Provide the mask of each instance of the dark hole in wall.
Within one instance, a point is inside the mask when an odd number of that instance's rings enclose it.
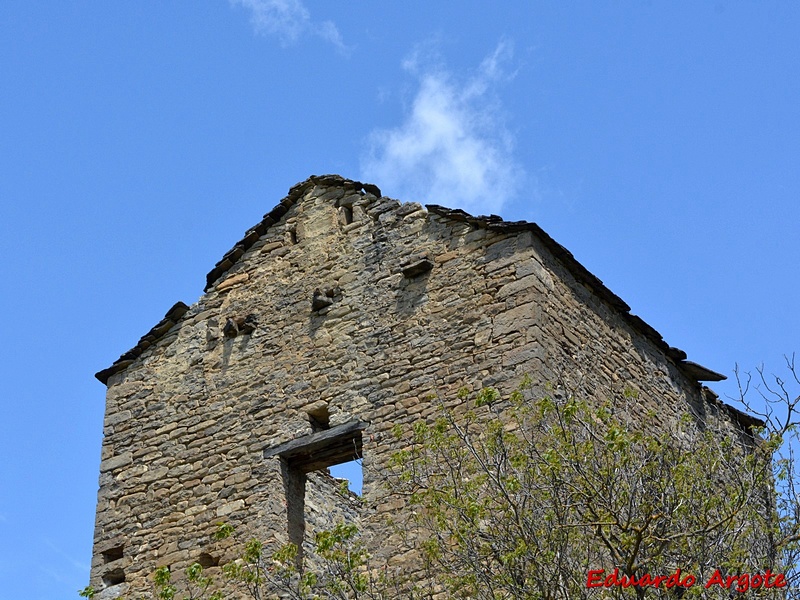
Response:
[[[201,553],[197,561],[203,568],[215,567],[219,565],[219,558],[215,557],[208,553],[204,552],[205,553]]]
[[[297,244],[298,242],[298,237],[297,233],[295,229],[291,229],[289,232],[290,240],[292,244]]]
[[[340,208],[345,224],[348,225],[353,222],[353,209],[349,206],[341,206]]]
[[[105,563],[109,563],[122,558],[123,554],[124,546],[120,545],[120,546],[113,547],[106,550],[101,553]]]
[[[125,582],[125,572],[121,569],[115,569],[108,572],[102,577],[103,583],[107,586],[111,586],[120,584]]]
[[[326,404],[323,406],[316,406],[312,409],[307,410],[309,420],[312,426],[312,430],[316,432],[330,429],[330,421],[329,423],[330,415],[328,405]]]

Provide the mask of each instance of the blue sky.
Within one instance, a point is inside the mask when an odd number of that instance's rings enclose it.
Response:
[[[800,207],[800,4],[787,2],[636,2],[396,3],[275,0],[220,0],[115,2],[30,0],[0,4],[0,251],[3,272],[0,304],[8,329],[0,351],[2,387],[0,434],[0,595],[42,600],[72,598],[88,579],[105,388],[92,377],[132,346],[178,299],[192,304],[201,295],[206,271],[296,183],[313,174],[336,173],[378,184],[386,195],[537,222],[690,359],[730,376],[734,364],[780,370],[783,355],[797,350]],[[723,396],[736,392],[731,381],[712,386]]]

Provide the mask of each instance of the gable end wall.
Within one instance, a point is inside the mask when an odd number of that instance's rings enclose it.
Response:
[[[341,515],[354,520],[365,510],[382,553],[391,554],[379,517],[398,508],[372,476],[397,449],[391,428],[435,416],[437,408],[427,397],[432,394],[452,404],[458,389],[492,386],[508,394],[527,373],[538,386],[562,380],[588,397],[602,399],[630,384],[640,392],[634,412],[655,410],[668,421],[689,410],[723,421],[728,418],[725,410],[704,400],[703,392],[652,339],[636,330],[624,316],[576,278],[533,231],[495,231],[383,197],[334,179],[304,187],[277,222],[270,224],[227,270],[210,280],[208,292],[170,328],[117,372],[109,372],[91,584],[102,589],[104,573],[122,568],[126,582],[106,591],[106,595],[150,590],[150,575],[157,566],[172,565],[174,571],[197,560],[203,551],[228,561],[236,554],[232,545],[209,542],[209,535],[220,520],[235,524],[244,540],[253,536],[278,543],[287,542],[287,494],[279,457],[264,459],[264,451],[314,431],[308,413],[327,403],[331,427],[358,419],[368,424],[363,434],[365,483],[363,509],[351,506],[335,494],[336,482],[315,474],[307,487],[307,535]],[[225,334],[229,319],[243,324],[248,317],[254,330],[231,337]],[[411,278],[403,275],[403,268],[428,261],[433,267]],[[103,551],[123,545],[123,557],[108,561]],[[313,311],[314,291],[330,305]]]

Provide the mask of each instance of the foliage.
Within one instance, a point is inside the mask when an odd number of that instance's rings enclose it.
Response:
[[[397,582],[371,569],[368,555],[359,538],[358,528],[353,524],[340,523],[330,530],[316,533],[314,546],[315,561],[301,569],[297,546],[291,543],[283,545],[271,552],[266,552],[263,543],[254,538],[245,543],[241,557],[222,566],[222,580],[215,586],[230,592],[236,589],[241,595],[258,600],[274,597],[278,593],[281,597],[305,600],[365,598],[374,600],[401,597]],[[184,591],[183,600],[223,600],[223,591],[212,591],[216,584],[211,578],[204,576],[202,567],[197,562],[186,569],[183,586]],[[173,584],[169,567],[159,567],[152,576],[158,600],[172,600],[178,597],[178,586]],[[220,523],[212,537],[218,541],[235,535],[235,530],[230,524]],[[414,598],[413,588],[407,588],[405,597]]]
[[[185,570],[185,595],[181,596],[181,600],[222,600],[223,595],[220,590],[209,594],[209,590],[213,583],[212,578],[203,575],[203,567],[198,563],[193,563]],[[171,572],[169,567],[163,566],[156,570],[153,576],[156,598],[160,600],[174,600],[178,592],[178,588],[171,582]]]
[[[430,534],[423,545],[425,560],[453,597],[555,599],[599,597],[597,589],[586,589],[588,569],[605,569],[638,579],[646,573],[669,574],[679,567],[705,582],[717,568],[729,573],[757,572],[765,567],[777,568],[768,531],[774,519],[769,497],[770,459],[776,441],[763,442],[727,431],[714,431],[688,414],[672,422],[661,422],[654,413],[644,414],[632,389],[628,388],[616,402],[597,407],[555,391],[534,399],[528,380],[504,402],[494,390],[481,390],[470,404],[466,390],[459,395],[469,409],[458,413],[443,409],[435,422],[414,425],[410,446],[394,456],[393,475],[404,482],[417,526]],[[603,589],[604,597],[644,597],[657,593],[652,587]],[[700,585],[685,590],[683,597],[700,597],[706,590]]]

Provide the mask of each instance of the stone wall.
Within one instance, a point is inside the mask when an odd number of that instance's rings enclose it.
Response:
[[[509,393],[527,373],[539,385],[563,378],[589,396],[601,398],[627,385],[639,390],[637,411],[655,410],[670,420],[689,410],[740,427],[749,418],[719,403],[697,380],[720,379],[717,374],[685,360],[685,354],[669,345],[535,224],[502,222],[498,217],[478,218],[436,206],[406,205],[382,196],[376,187],[326,175],[301,183],[235,246],[209,274],[207,292],[192,308],[179,304],[134,348],[98,376],[108,387],[91,582],[108,599],[126,591],[146,595],[154,568],[170,564],[174,571],[202,558],[209,564],[232,559],[234,547],[211,543],[208,536],[221,519],[235,525],[242,535],[280,543],[288,541],[298,502],[286,472],[285,444],[359,421],[365,476],[362,508],[335,493],[336,483],[322,473],[309,474],[302,518],[306,537],[337,518],[358,519],[363,511],[372,527],[397,506],[373,477],[397,448],[391,427],[431,417],[436,410],[428,395],[453,400],[457,389],[490,386]],[[377,554],[393,554],[384,531],[374,531]]]

